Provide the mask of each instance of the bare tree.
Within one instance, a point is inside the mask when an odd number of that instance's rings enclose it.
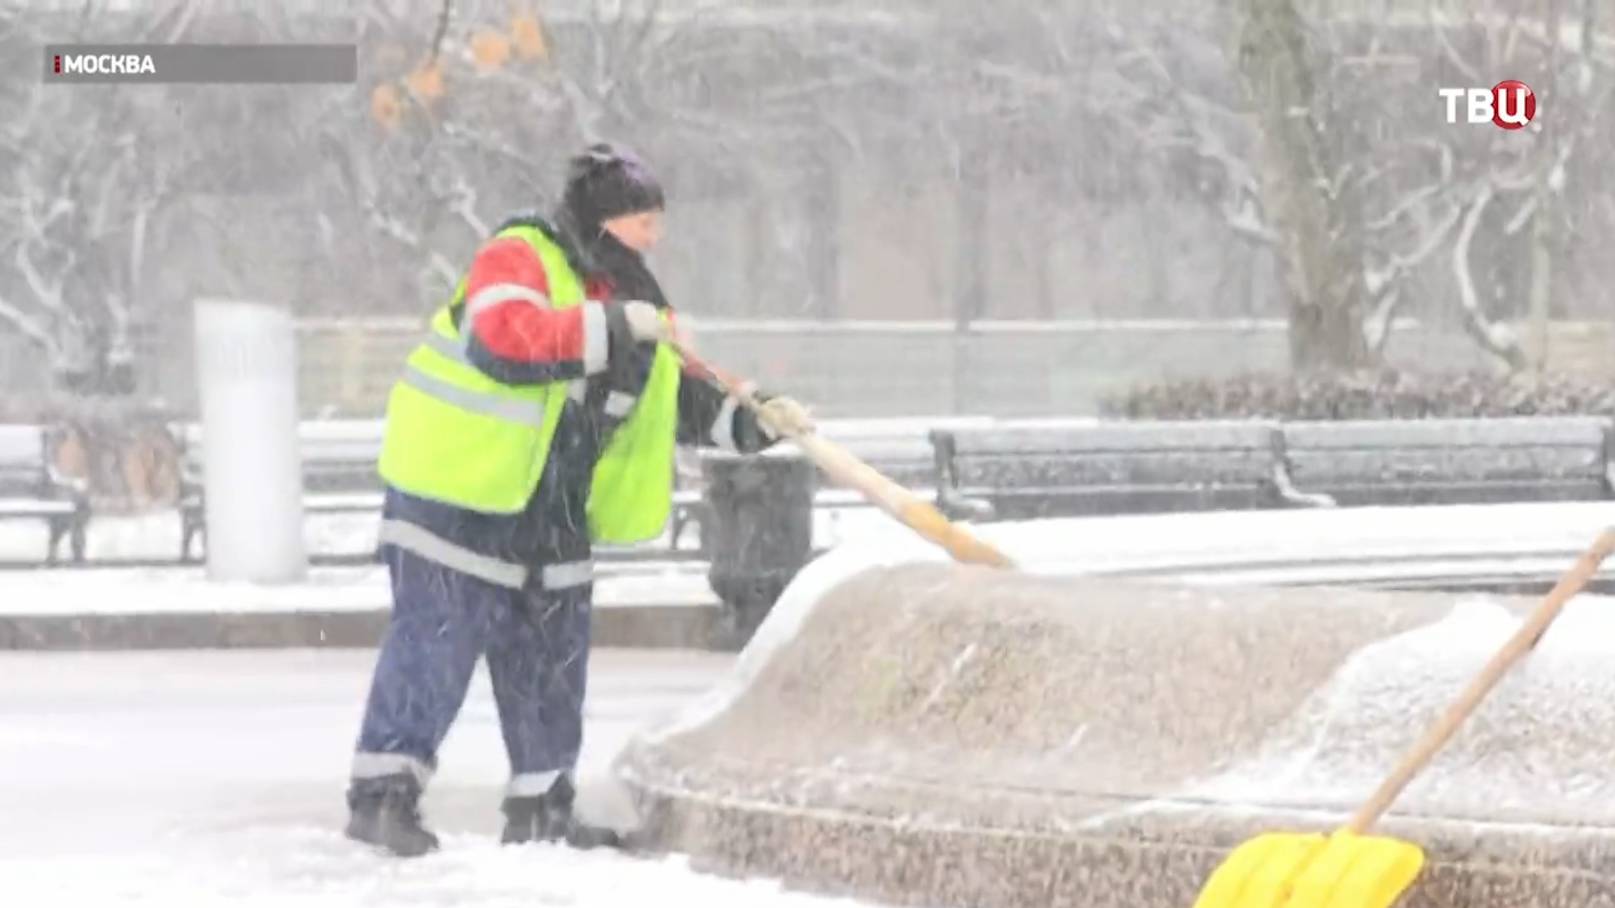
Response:
[[[634,136],[654,155],[685,161],[730,160],[725,177],[736,185],[805,170],[803,150],[823,141],[825,100],[830,92],[851,93],[874,76],[855,64],[837,75],[805,50],[799,34],[767,28],[757,9],[725,3],[652,0],[545,5],[541,55],[493,54],[494,62],[478,58],[479,42],[513,41],[499,12],[459,0],[432,11],[427,4],[377,5],[361,24],[361,44],[381,51],[381,75],[403,108],[392,128],[355,122],[338,107],[325,114],[319,145],[340,176],[341,198],[355,201],[369,228],[421,264],[417,284],[433,297],[453,290],[463,256],[506,211],[553,203],[554,181],[569,154],[585,142]],[[444,88],[439,96],[411,93],[408,72],[428,55]],[[801,78],[751,79],[751,68],[770,64]],[[706,90],[707,81],[733,75],[721,94]]]
[[[1264,203],[1275,228],[1288,298],[1292,364],[1302,369],[1345,370],[1360,367],[1368,361],[1368,348],[1361,327],[1367,302],[1362,270],[1362,236],[1357,205],[1344,182],[1347,174],[1339,145],[1326,138],[1326,112],[1314,62],[1294,0],[1250,0],[1237,51],[1238,67],[1254,101],[1261,134],[1261,181]]]
[[[1524,313],[1523,299],[1495,306],[1484,299],[1474,271],[1478,260],[1500,261],[1499,248],[1529,234],[1536,268],[1523,261],[1486,274],[1485,288],[1508,295],[1509,271],[1533,275],[1534,312],[1546,310],[1551,201],[1561,197],[1577,141],[1601,128],[1598,113],[1608,105],[1609,61],[1598,57],[1591,2],[1581,2],[1579,39],[1552,43],[1544,36],[1565,31],[1549,21],[1559,2],[1514,6],[1508,16],[1484,5],[1455,20],[1431,3],[1416,17],[1371,24],[1348,16],[1309,15],[1292,0],[1242,0],[1235,17],[1237,62],[1247,95],[1227,102],[1206,89],[1205,70],[1184,70],[1217,37],[1180,28],[1153,34],[1112,27],[1127,80],[1120,89],[1136,110],[1152,111],[1133,127],[1150,148],[1190,152],[1218,173],[1212,198],[1233,233],[1274,252],[1282,266],[1291,307],[1292,361],[1298,369],[1351,369],[1377,361],[1409,296],[1441,285],[1429,276],[1443,248],[1461,323],[1479,346],[1513,369],[1528,361],[1518,332],[1505,317]],[[1556,74],[1542,85],[1575,87],[1553,92],[1553,125],[1516,134],[1447,125],[1434,98],[1443,68],[1472,86],[1490,85],[1504,73],[1536,64]]]
[[[87,90],[45,86],[36,81],[8,82],[3,89],[13,114],[0,123],[0,155],[7,164],[0,176],[0,309],[0,318],[42,348],[54,370],[71,390],[102,392],[128,389],[131,331],[136,318],[156,220],[178,197],[179,177],[198,164],[186,145],[169,141],[176,131],[169,106],[151,97],[107,88]],[[0,12],[0,31],[21,41],[38,43],[54,22],[29,17],[13,6]],[[147,32],[160,40],[182,36],[196,8],[187,0],[162,9]],[[93,21],[96,4],[86,3],[79,21]]]
[[[351,8],[351,38],[362,45],[367,83],[354,90],[187,94],[186,145],[160,143],[172,124],[163,92],[48,90],[29,80],[0,84],[0,322],[76,375],[101,371],[153,309],[153,285],[178,299],[205,286],[298,299],[301,306],[399,311],[450,293],[472,248],[508,211],[549,206],[565,156],[588,138],[623,138],[645,147],[690,196],[702,197],[743,235],[745,280],[771,292],[734,310],[759,315],[843,316],[847,234],[869,192],[927,207],[951,196],[952,216],[910,227],[924,273],[913,291],[965,324],[991,311],[1001,249],[1006,193],[1015,192],[1018,241],[1040,250],[1028,310],[1053,314],[1052,246],[1082,237],[1084,211],[1116,212],[1145,225],[1199,196],[1228,231],[1207,241],[1248,246],[1248,260],[1282,264],[1298,366],[1350,369],[1382,356],[1399,315],[1451,315],[1503,363],[1521,364],[1525,348],[1511,321],[1563,306],[1573,282],[1597,271],[1591,238],[1615,226],[1615,206],[1587,191],[1608,141],[1609,35],[1597,36],[1593,0],[1481,0],[1454,16],[1443,3],[1404,4],[1389,21],[1367,22],[1341,4],[1248,0],[1201,6],[1118,2],[982,4],[973,0],[741,3],[695,0],[529,3],[500,0],[368,0]],[[1487,85],[1508,74],[1528,78],[1544,104],[1541,132],[1446,125],[1436,85]],[[302,36],[309,25],[288,7],[220,14],[201,0],[171,0],[117,33],[204,34],[221,18],[251,18],[259,33]],[[0,43],[24,57],[44,34],[70,38],[106,16],[41,18],[0,0]],[[1139,315],[1153,286],[1192,284],[1189,266],[1150,251],[1158,268],[1107,311]],[[203,249],[181,248],[200,218],[236,215]],[[364,105],[382,87],[395,115],[370,120]],[[541,16],[536,43],[514,25]],[[277,219],[260,245],[251,230]]]

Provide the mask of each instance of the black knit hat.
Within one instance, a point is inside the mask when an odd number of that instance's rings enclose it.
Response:
[[[630,149],[605,143],[596,143],[570,160],[563,202],[578,225],[587,228],[597,227],[606,220],[624,215],[664,209],[665,201],[662,187],[645,163]]]

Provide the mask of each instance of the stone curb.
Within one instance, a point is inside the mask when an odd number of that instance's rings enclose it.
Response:
[[[1167,819],[1146,817],[1135,822],[1147,829],[1084,832],[976,827],[911,817],[894,819],[809,805],[731,801],[657,787],[637,787],[633,795],[647,826],[641,833],[658,853],[688,853],[694,870],[735,877],[765,876],[825,897],[855,898],[899,905],[1018,908],[1176,908],[1193,904],[1206,881],[1238,842],[1275,830],[1328,831],[1315,817],[1299,818],[1280,811],[1222,813],[1215,809],[1187,809]],[[1475,833],[1456,832],[1435,822],[1404,821],[1382,828],[1381,834],[1425,844],[1430,851],[1425,868],[1397,904],[1403,908],[1449,908],[1453,906],[1585,906],[1609,904],[1615,896],[1615,878],[1598,868],[1615,834],[1599,827],[1487,826],[1488,840],[1477,844]],[[1544,852],[1544,828],[1564,838],[1562,853]],[[1126,802],[1141,808],[1146,798]]]
[[[38,650],[42,651],[237,648],[371,647],[378,644],[388,622],[389,609],[237,612],[196,612],[50,615],[0,615],[0,650]],[[695,605],[619,605],[595,607],[592,618],[593,644],[602,647],[730,650],[738,648],[718,604]]]

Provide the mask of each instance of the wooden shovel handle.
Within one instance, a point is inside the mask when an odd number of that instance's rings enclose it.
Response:
[[[1007,555],[948,519],[937,508],[877,471],[841,446],[816,434],[797,433],[769,422],[770,427],[787,436],[803,450],[823,472],[838,483],[858,490],[871,502],[930,541],[942,547],[959,562],[1013,568],[1013,562]],[[671,341],[687,365],[704,375],[765,421],[769,419],[747,382],[706,362],[681,342]]]
[[[1345,829],[1356,834],[1363,834],[1378,820],[1416,775],[1425,767],[1512,666],[1532,649],[1564,607],[1596,574],[1601,564],[1615,549],[1615,527],[1603,530],[1595,542],[1561,578],[1517,631],[1492,658],[1442,717],[1408,753],[1400,764],[1350,820]]]

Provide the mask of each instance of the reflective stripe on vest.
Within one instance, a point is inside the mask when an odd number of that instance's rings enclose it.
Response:
[[[620,391],[610,391],[603,405],[604,412],[608,415],[617,418],[623,418],[630,412],[637,401],[637,397]]]
[[[726,395],[717,415],[713,422],[709,433],[718,449],[734,452],[739,450],[735,434],[734,425],[738,407],[738,399],[733,395]]]
[[[401,382],[470,412],[477,413],[542,430],[545,420],[545,407],[541,402],[520,400],[466,390],[426,374],[416,367],[408,366]]]
[[[609,353],[609,333],[606,314],[603,306],[595,301],[584,304],[583,319],[585,323],[584,333],[585,347],[583,354],[584,371],[589,375],[606,369]]]
[[[520,590],[526,586],[531,572],[525,566],[478,553],[441,537],[418,525],[398,519],[386,519],[381,522],[379,538],[381,542],[395,545],[431,561],[499,586]],[[561,591],[594,582],[594,561],[586,559],[545,565],[540,570],[540,581],[545,591]]]
[[[582,560],[545,565],[541,569],[541,581],[545,590],[560,590],[592,583],[594,579],[594,564],[592,560]]]
[[[567,382],[514,386],[495,380],[472,364],[467,350],[468,336],[461,334],[452,316],[455,306],[466,303],[466,280],[460,281],[452,301],[436,313],[426,338],[410,355],[405,374],[395,386],[388,402],[387,429],[380,465],[382,476],[390,485],[416,496],[481,513],[510,515],[522,511],[536,491],[568,393]],[[599,319],[603,331],[604,309],[597,303],[586,303],[583,284],[571,270],[563,250],[533,228],[510,228],[498,236],[520,238],[533,247],[543,263],[551,287],[547,302],[540,292],[514,284],[495,285],[478,291],[475,302],[482,307],[504,300],[521,299],[563,310],[583,305]]]
[[[462,341],[457,341],[433,332],[428,335],[425,344],[441,355],[461,364],[474,367],[469,358],[466,348],[466,344]]]
[[[392,544],[412,552],[426,559],[496,585],[520,590],[525,586],[529,571],[525,566],[505,561],[478,553],[443,538],[418,525],[397,519],[386,519],[381,522],[380,542]]]
[[[480,290],[466,302],[465,318],[469,319],[489,307],[510,301],[524,301],[545,309],[552,308],[549,297],[533,288],[518,284],[502,283],[488,286]]]

